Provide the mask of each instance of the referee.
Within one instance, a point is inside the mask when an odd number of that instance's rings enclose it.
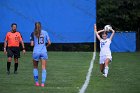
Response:
[[[21,34],[18,32],[17,31],[17,24],[16,23],[12,23],[11,26],[11,31],[6,34],[4,45],[4,53],[7,54],[8,59],[7,64],[7,73],[9,76],[10,72],[10,68],[12,60],[13,55],[14,57],[14,63],[15,61],[14,68],[14,74],[17,74],[18,64],[18,58],[20,58],[20,47],[19,46],[21,42],[22,46],[24,55],[26,51],[25,50],[24,42],[23,42]]]

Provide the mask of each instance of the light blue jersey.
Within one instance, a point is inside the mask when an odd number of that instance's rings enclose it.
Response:
[[[47,51],[46,44],[49,39],[48,33],[46,31],[42,30],[41,29],[41,33],[39,38],[37,38],[34,34],[34,33],[33,31],[30,37],[30,40],[33,41],[34,41],[34,45],[33,54],[33,59],[37,61],[40,59],[48,59]]]

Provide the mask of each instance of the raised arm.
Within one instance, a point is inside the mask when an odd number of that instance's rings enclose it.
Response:
[[[98,33],[104,32],[104,30],[100,30],[96,33],[100,34]]]
[[[98,39],[101,40],[101,38],[98,32],[97,33],[97,28],[95,23],[94,26],[94,30]]]
[[[110,37],[110,39],[111,41],[113,37],[115,33],[115,31],[113,29],[109,29],[113,32],[112,33]]]

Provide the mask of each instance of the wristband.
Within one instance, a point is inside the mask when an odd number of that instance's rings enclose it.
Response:
[[[25,50],[25,48],[22,49]]]

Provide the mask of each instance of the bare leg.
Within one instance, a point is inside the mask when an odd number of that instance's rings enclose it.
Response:
[[[47,75],[46,68],[47,61],[45,60],[41,60],[42,62],[42,82],[41,86],[44,87],[44,84],[46,80]]]
[[[37,69],[38,69],[38,61],[33,60],[33,67]]]
[[[8,57],[8,62],[12,62],[12,57]]]
[[[109,64],[110,60],[108,57],[105,61],[105,66],[106,68]]]
[[[46,67],[47,61],[45,60],[41,60],[42,64],[42,70],[45,69],[46,69]]]
[[[106,64],[100,64],[100,70],[103,74],[104,72],[104,65]]]
[[[105,67],[104,72],[104,76],[107,77],[108,73],[109,67],[108,67],[110,60],[108,57],[105,61],[105,65],[104,69]]]

